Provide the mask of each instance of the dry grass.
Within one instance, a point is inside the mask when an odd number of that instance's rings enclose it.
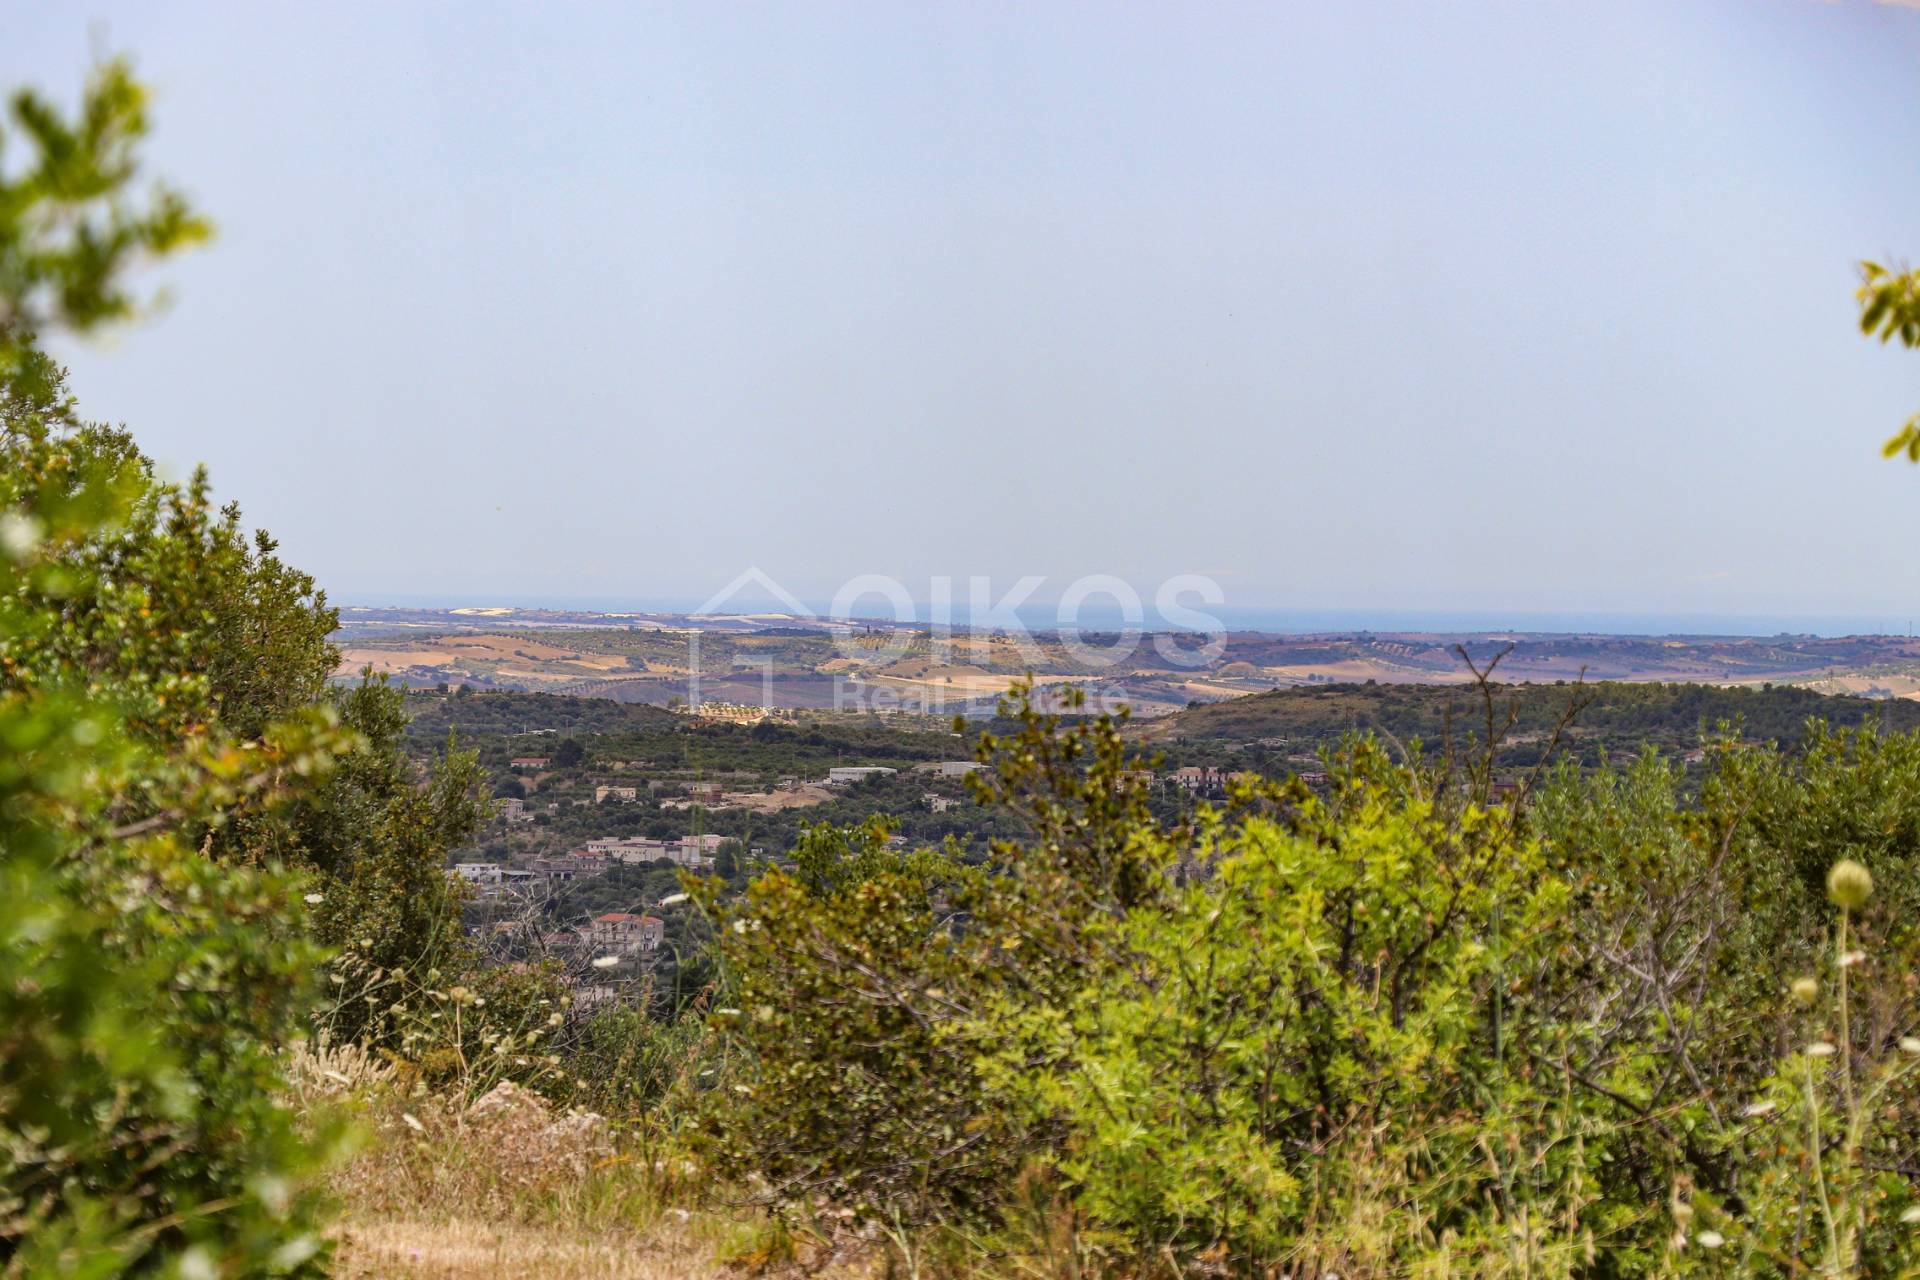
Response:
[[[355,1049],[301,1044],[290,1055],[291,1101],[305,1112],[342,1108],[355,1117],[364,1144],[326,1180],[341,1213],[330,1235],[339,1246],[333,1267],[340,1277],[470,1278],[531,1275],[551,1280],[764,1275],[794,1270],[804,1260],[806,1274],[840,1280],[878,1274],[877,1252],[854,1241],[844,1254],[786,1235],[750,1213],[713,1212],[700,1207],[707,1187],[701,1171],[669,1142],[581,1111],[557,1111],[526,1089],[504,1082],[470,1104],[458,1090],[440,1094],[407,1082],[409,1075]]]
[[[353,1278],[400,1277],[422,1280],[464,1280],[483,1277],[534,1276],[549,1280],[657,1280],[722,1276],[728,1273],[714,1241],[694,1230],[638,1232],[615,1229],[566,1228],[456,1218],[443,1221],[350,1218],[334,1233],[341,1246],[335,1260],[336,1275]]]

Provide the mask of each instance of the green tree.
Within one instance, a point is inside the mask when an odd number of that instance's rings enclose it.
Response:
[[[423,782],[401,752],[402,695],[378,680],[330,690],[338,653],[326,638],[338,620],[310,577],[283,563],[269,535],[244,532],[237,507],[215,510],[204,472],[182,485],[163,483],[124,431],[84,421],[37,337],[56,326],[84,330],[135,311],[124,269],[205,237],[206,225],[163,188],[143,208],[130,193],[145,97],[121,64],[99,71],[72,121],[27,92],[14,97],[13,118],[30,151],[25,167],[0,177],[0,1269],[23,1274],[102,1274],[183,1268],[213,1274],[293,1274],[315,1269],[325,1253],[312,1197],[299,1188],[328,1135],[299,1135],[278,1096],[285,1047],[308,1026],[319,997],[312,980],[330,944],[391,972],[403,961],[465,960],[457,893],[443,871],[448,851],[471,836],[483,812],[478,763],[452,745]],[[365,1005],[353,1030],[367,1031],[377,1011]]]
[[[256,718],[244,739],[216,727],[222,684],[212,663],[217,625],[196,576],[227,527],[207,518],[202,490],[160,487],[123,435],[79,424],[59,371],[34,343],[50,327],[88,329],[133,310],[121,272],[143,254],[162,254],[204,236],[205,224],[164,191],[143,213],[128,198],[145,99],[121,64],[97,72],[72,121],[32,94],[15,95],[12,116],[32,154],[18,176],[0,177],[0,1265],[15,1274],[312,1273],[325,1255],[312,1196],[299,1188],[317,1150],[277,1100],[282,1047],[305,1018],[318,951],[306,938],[299,883],[277,870],[227,866],[200,855],[193,840],[237,805],[275,806],[353,745],[324,707]]]

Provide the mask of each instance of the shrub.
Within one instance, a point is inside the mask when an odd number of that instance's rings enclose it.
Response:
[[[277,725],[252,744],[190,738],[163,751],[136,727],[159,681],[73,678],[60,657],[39,666],[15,650],[0,677],[0,1258],[25,1274],[156,1270],[171,1259],[238,1271],[310,1271],[324,1251],[302,1177],[325,1142],[305,1142],[277,1104],[278,1048],[306,1012],[317,949],[303,939],[302,883],[276,870],[229,867],[205,858],[182,839],[242,796],[267,803],[283,790],[280,779],[320,773],[346,743],[322,715]],[[128,494],[115,467],[61,477],[56,501],[0,483],[1,519],[32,520],[39,538],[17,541],[0,560],[0,636],[58,635],[74,598],[86,599],[93,580],[84,558],[67,555],[105,525]],[[14,438],[16,456],[41,456],[46,439]],[[10,472],[15,484],[48,468]]]
[[[977,1213],[1011,1170],[965,1046],[954,1040],[956,1006],[949,996],[971,985],[944,900],[961,870],[940,856],[899,854],[884,846],[885,828],[851,832],[819,827],[804,836],[794,872],[773,871],[757,879],[737,903],[721,904],[716,881],[697,886],[718,933],[725,974],[711,1021],[727,1071],[701,1107],[702,1151],[724,1172],[759,1189],[764,1200],[792,1210],[822,1198],[869,1215],[918,1221]]]
[[[1407,791],[1377,754],[1362,753],[1332,806],[1308,798],[1284,821],[1258,816],[1219,832],[1207,852],[1214,871],[1167,904],[1136,909],[1110,925],[1128,959],[1124,980],[1087,985],[1064,1007],[1044,1056],[1062,1064],[1054,1073],[1032,1071],[1033,1046],[1014,1040],[1001,1083],[1065,1125],[1057,1165],[1090,1218],[1147,1252],[1192,1257],[1212,1249],[1249,1268],[1279,1262],[1317,1209],[1352,1198],[1360,1137],[1419,1125],[1428,1142],[1398,1173],[1446,1199],[1442,1184],[1478,1162],[1479,1131],[1445,1123],[1466,1108],[1508,1105],[1501,1031],[1489,1021],[1509,952],[1531,948],[1565,905],[1562,885],[1540,875],[1539,852],[1513,837],[1508,813],[1471,807],[1447,816],[1426,796]]]
[[[583,1018],[566,1043],[562,1057],[566,1079],[551,1092],[575,1106],[583,1106],[613,1117],[652,1113],[672,1094],[690,1089],[714,1062],[708,1054],[704,1024],[699,1016],[689,1015],[662,1022],[649,1011],[646,1003],[638,1006],[619,1004],[591,1012]]]
[[[1126,781],[1129,759],[1111,718],[1073,726],[1035,711],[1024,694],[1008,710],[1018,729],[1006,742],[983,737],[979,752],[996,766],[980,794],[1018,815],[1032,839],[995,842],[988,868],[965,866],[951,851],[893,849],[883,823],[856,830],[814,829],[796,847],[793,870],[763,874],[737,903],[721,905],[716,881],[699,885],[702,904],[714,918],[722,978],[719,1008],[710,1019],[730,1072],[702,1110],[707,1152],[721,1170],[760,1187],[765,1201],[794,1207],[824,1197],[858,1216],[899,1226],[936,1220],[991,1221],[1013,1176],[1032,1155],[1047,1150],[1056,1119],[1032,1114],[1009,1087],[1003,1041],[1042,1048],[1062,996],[1102,979],[1124,955],[1106,924],[1118,913],[1165,897],[1175,847],[1150,819],[1141,790]],[[1036,1056],[1020,1068],[1048,1073],[1056,1064]]]
[[[1624,769],[1559,770],[1506,805],[1487,804],[1490,763],[1390,759],[1366,739],[1331,758],[1324,798],[1296,784],[1245,789],[1183,830],[1146,814],[1112,722],[1067,725],[1016,706],[1017,734],[986,746],[996,767],[981,798],[1018,814],[1030,835],[997,845],[984,869],[887,847],[882,833],[815,832],[791,871],[762,877],[733,909],[702,892],[720,927],[725,1006],[712,1019],[727,1069],[703,1114],[718,1167],[792,1209],[878,1219],[912,1252],[912,1222],[965,1223],[999,1245],[1121,1270],[1492,1275],[1902,1273],[1920,1217],[1903,1154],[1920,1136],[1914,1081],[1912,870],[1919,848],[1920,738],[1809,729],[1801,757],[1715,734],[1698,786],[1651,753]],[[1787,996],[1788,987],[1835,994],[1822,1016]]]

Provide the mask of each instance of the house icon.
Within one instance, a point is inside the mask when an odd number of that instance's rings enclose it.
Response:
[[[690,620],[721,617],[816,618],[817,614],[756,566],[750,566],[707,600],[689,616]],[[697,713],[702,703],[701,690],[700,627],[694,626],[688,629],[687,691],[686,704],[689,710]],[[730,612],[726,607],[734,597],[753,588],[755,598],[772,600],[786,608],[784,614]],[[763,681],[763,709],[770,708],[771,692],[769,684]],[[770,682],[771,670],[765,679]]]

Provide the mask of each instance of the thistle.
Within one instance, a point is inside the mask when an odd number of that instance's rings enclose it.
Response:
[[[1827,893],[1831,902],[1845,910],[1858,911],[1869,899],[1873,889],[1872,877],[1865,865],[1851,859],[1842,859],[1834,864],[1829,871],[1826,880]]]

